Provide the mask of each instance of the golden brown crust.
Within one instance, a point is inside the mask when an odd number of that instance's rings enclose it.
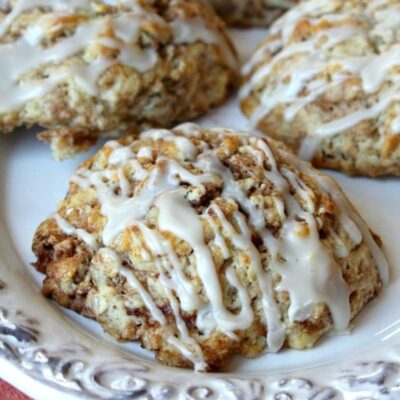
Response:
[[[37,257],[36,268],[46,275],[42,292],[61,304],[98,321],[107,333],[121,341],[139,340],[145,348],[155,351],[158,359],[163,364],[184,367],[193,366],[175,347],[168,343],[165,328],[155,321],[138,294],[119,273],[116,265],[99,251],[95,251],[75,234],[65,234],[54,218],[49,218],[40,225],[34,237],[33,250]],[[221,182],[206,185],[206,193],[201,193],[194,186],[188,193],[191,204],[201,219],[205,242],[212,253],[221,284],[226,307],[233,312],[240,310],[237,294],[227,281],[224,272],[232,265],[250,296],[255,317],[249,329],[235,331],[237,339],[230,338],[223,332],[215,329],[207,339],[203,337],[196,325],[196,313],[180,312],[190,334],[200,345],[209,371],[223,367],[230,356],[235,352],[252,358],[265,350],[267,333],[262,310],[260,289],[247,251],[236,247],[228,233],[224,230],[211,205],[217,205],[231,224],[235,224],[234,214],[239,210],[238,204],[221,196]],[[266,140],[273,152],[279,168],[290,170],[306,184],[315,207],[314,217],[319,221],[319,239],[334,257],[349,288],[351,315],[355,316],[381,289],[380,277],[368,246],[363,240],[358,245],[350,238],[339,218],[340,210],[334,199],[328,194],[321,192],[314,176],[300,170],[292,161],[292,157],[282,143]],[[221,162],[228,167],[235,179],[256,204],[263,205],[266,228],[277,237],[281,236],[282,220],[273,197],[274,186],[267,181],[257,160],[248,137],[235,133],[221,134],[216,131],[203,131],[189,138],[199,150],[202,142],[214,150]],[[159,279],[159,274],[155,260],[145,255],[152,253],[138,226],[130,226],[118,235],[111,246],[121,259],[125,268],[132,272],[148,292],[173,328],[177,332],[174,316]],[[287,337],[285,346],[299,349],[309,348],[315,344],[319,337],[332,328],[332,318],[328,307],[323,303],[316,305],[311,317],[303,322],[289,322],[288,313],[290,298],[288,293],[276,290],[280,279],[256,230],[252,229],[252,241],[260,253],[265,271],[273,277],[274,295],[283,316]],[[74,227],[82,229],[94,236],[102,244],[102,235],[107,219],[101,212],[99,201],[93,188],[82,188],[72,181],[69,192],[58,208],[58,214]],[[197,271],[192,249],[188,242],[158,228],[158,209],[153,206],[147,214],[146,225],[160,234],[169,244],[180,261],[185,275],[195,287],[200,299],[207,301],[205,290]],[[130,137],[120,142],[129,146],[136,155],[143,148],[160,157],[170,157],[195,174],[201,173],[194,165],[187,161],[174,141],[144,137],[138,140]],[[98,171],[109,170],[110,186],[119,180],[112,172],[116,170],[108,161],[113,148],[106,146],[81,166],[81,170]],[[143,186],[144,180],[134,178],[134,169],[126,163],[124,170],[134,197]],[[223,256],[208,218],[213,219],[225,241],[231,256],[227,258]],[[138,156],[141,167],[148,171],[156,169],[156,157]],[[344,245],[349,250],[348,256],[338,256],[338,249]],[[293,186],[292,191],[303,207],[308,207]],[[304,231],[297,234],[309,235],[309,227],[304,223]],[[175,134],[179,136],[181,131],[176,127]],[[117,196],[119,191],[117,184],[115,191]]]

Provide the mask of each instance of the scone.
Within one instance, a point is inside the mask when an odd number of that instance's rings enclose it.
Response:
[[[46,275],[42,292],[60,304],[99,322],[108,333],[120,341],[140,341],[142,346],[155,352],[158,360],[164,364],[206,371],[221,369],[233,353],[251,357],[267,351],[275,352],[284,347],[303,349],[312,347],[321,335],[332,329],[345,330],[351,319],[377,294],[388,279],[388,268],[379,244],[334,181],[297,158],[280,143],[223,129],[204,129],[192,124],[184,124],[172,130],[149,130],[136,139],[130,138],[109,142],[92,158],[79,167],[71,179],[70,190],[55,214],[40,225],[34,237],[33,249],[37,259],[35,267]]]
[[[396,0],[370,1],[328,0],[324,1],[306,0],[290,11],[272,26],[269,34],[243,70],[243,86],[241,90],[241,105],[244,112],[256,127],[275,138],[281,139],[298,151],[301,157],[312,161],[315,166],[337,169],[351,175],[381,176],[386,175],[400,175],[400,26],[400,2]]]
[[[224,20],[229,25],[242,27],[261,26],[265,27],[269,25],[287,10],[299,2],[299,0],[204,0],[209,3]]]
[[[145,127],[167,127],[203,114],[210,108],[223,102],[227,97],[236,79],[236,54],[224,30],[223,23],[210,8],[194,0],[114,0],[52,0],[8,0],[0,2],[0,132],[9,132],[20,126],[40,125],[52,129],[42,134],[42,138],[51,144],[56,158],[68,157],[86,149],[104,132],[122,134],[127,129],[138,132]]]

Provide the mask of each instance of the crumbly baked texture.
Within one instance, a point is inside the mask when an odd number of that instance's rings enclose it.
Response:
[[[199,116],[212,107],[220,104],[228,97],[236,79],[236,54],[224,29],[224,24],[209,8],[197,1],[138,0],[113,2],[88,0],[73,2],[65,0],[43,0],[32,2],[25,0],[16,0],[0,3],[0,71],[3,77],[0,86],[0,132],[10,132],[19,126],[39,125],[50,129],[39,137],[50,143],[56,158],[69,157],[88,148],[103,134],[123,135],[125,131],[136,132],[152,126],[165,127]]]
[[[400,175],[400,51],[400,27],[397,22],[400,17],[400,3],[396,0],[372,1],[330,0],[324,1],[306,0],[294,8],[272,26],[269,34],[243,70],[243,85],[241,91],[241,106],[243,111],[260,130],[287,143],[304,158],[311,160],[315,166],[337,169],[351,175],[381,176],[386,175]]]
[[[60,304],[99,322],[107,333],[120,341],[139,341],[143,347],[152,350],[163,364],[209,371],[222,368],[233,353],[254,357],[267,350],[278,351],[282,346],[300,349],[311,348],[323,334],[332,329],[346,329],[350,321],[380,290],[383,282],[387,281],[387,267],[378,238],[373,236],[334,181],[297,158],[282,143],[221,129],[204,129],[192,124],[183,124],[172,131],[154,130],[143,133],[138,140],[131,137],[107,143],[95,156],[80,166],[71,180],[69,191],[54,215],[40,225],[34,236],[33,247],[37,260],[34,266],[45,275],[43,293]]]
[[[206,0],[224,20],[229,25],[234,26],[245,27],[260,26],[264,27],[268,26],[288,9],[297,4],[299,0]]]

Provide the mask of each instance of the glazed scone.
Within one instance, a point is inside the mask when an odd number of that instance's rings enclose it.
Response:
[[[184,124],[172,130],[149,130],[136,139],[130,138],[109,142],[91,159],[81,165],[71,179],[70,190],[55,214],[40,225],[34,237],[33,250],[37,257],[35,267],[46,275],[42,292],[60,304],[98,321],[109,334],[121,341],[140,341],[143,347],[153,350],[161,363],[207,371],[220,369],[234,352],[251,357],[267,351],[276,352],[284,346],[299,349],[311,348],[322,334],[332,329],[345,330],[351,319],[377,294],[388,279],[388,266],[378,244],[363,221],[334,182],[299,159],[280,143],[223,129],[204,129],[192,124]]]
[[[400,23],[400,2],[396,0],[369,1],[331,0],[322,1],[306,0],[290,11],[272,26],[269,34],[243,70],[243,85],[240,96],[242,109],[256,127],[273,137],[281,139],[298,151],[301,157],[312,161],[315,166],[337,169],[351,175],[381,176],[386,175],[400,175]]]
[[[145,127],[167,127],[203,114],[210,108],[221,103],[227,98],[236,79],[236,54],[224,30],[223,22],[206,6],[195,0],[78,0],[7,0],[0,3],[0,132],[9,132],[19,126],[39,125],[51,129],[40,136],[52,146],[56,158],[68,157],[86,149],[104,132],[122,134],[126,130],[139,132]]]
[[[228,25],[243,27],[260,26],[267,27],[287,10],[299,2],[299,0],[204,0],[209,3]]]

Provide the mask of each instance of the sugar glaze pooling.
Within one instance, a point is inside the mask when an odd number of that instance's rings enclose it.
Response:
[[[200,140],[200,128],[192,124],[184,124],[172,130],[152,130],[142,134],[141,139],[172,141],[185,163],[161,156],[154,157],[155,166],[148,170],[144,169],[131,145],[125,146],[113,141],[106,144],[110,151],[108,158],[109,168],[96,171],[81,167],[70,180],[82,189],[93,191],[107,220],[100,237],[96,237],[73,227],[57,214],[55,218],[60,229],[66,233],[78,236],[101,257],[116,266],[129,285],[138,293],[154,320],[164,327],[170,344],[174,346],[199,370],[206,369],[201,347],[191,336],[180,312],[196,312],[196,326],[206,339],[216,328],[232,339],[236,338],[235,331],[249,328],[255,319],[249,295],[232,266],[226,270],[226,280],[236,289],[241,308],[237,315],[227,309],[222,300],[222,292],[209,244],[205,243],[204,224],[208,224],[214,233],[213,243],[221,249],[224,259],[230,258],[230,251],[226,241],[228,236],[234,247],[248,253],[261,292],[264,316],[267,329],[267,346],[269,351],[278,351],[284,343],[286,331],[278,305],[274,297],[271,273],[266,271],[259,251],[252,241],[252,231],[256,230],[270,253],[272,267],[282,278],[276,290],[288,292],[291,302],[288,313],[290,322],[307,320],[311,316],[315,305],[325,303],[329,307],[336,330],[345,330],[351,319],[348,289],[335,258],[319,239],[318,220],[314,215],[313,192],[289,169],[278,167],[273,154],[266,141],[256,137],[248,138],[252,155],[264,172],[265,179],[275,187],[275,203],[282,216],[281,236],[275,237],[266,227],[263,209],[255,204],[234,178],[229,168],[222,164],[216,153],[206,142]],[[113,246],[114,241],[126,228],[135,226],[141,233],[149,259],[155,261],[159,274],[159,278],[172,309],[179,337],[175,337],[164,315],[132,271],[126,267]],[[367,227],[331,179],[320,174],[286,151],[285,156],[300,170],[314,178],[321,191],[327,194],[338,204],[340,221],[349,236],[355,244],[366,242],[378,267],[383,284],[388,281],[388,267],[384,256],[372,237]],[[234,211],[235,227],[226,217],[217,203],[212,202],[202,215],[198,214],[188,199],[190,188],[205,192],[205,184],[222,184],[221,198],[239,205],[244,212]],[[198,275],[203,285],[208,301],[204,302],[197,293],[195,288],[185,275],[178,256],[160,231],[167,231],[188,243],[193,250]],[[142,181],[140,188],[133,197],[124,169],[130,163],[135,175],[130,179]],[[158,229],[151,229],[146,223],[146,215],[153,206],[158,210]],[[212,135],[234,134],[230,130],[212,129]],[[115,184],[107,183],[116,176],[120,192],[115,194]],[[194,174],[183,165],[190,165],[202,172]],[[339,249],[337,256],[342,258],[346,249]],[[153,153],[146,148],[146,157],[153,157]],[[309,234],[303,235],[305,221]],[[301,200],[290,192],[293,187]],[[194,137],[199,141],[195,145],[190,137]],[[183,181],[190,187],[180,186]],[[170,212],[178,207],[179,213]],[[282,256],[287,262],[282,264]]]
[[[366,120],[376,118],[389,107],[392,102],[400,101],[400,81],[397,74],[388,73],[395,67],[400,65],[400,44],[390,44],[380,48],[377,53],[350,57],[345,55],[333,56],[329,55],[339,46],[346,42],[357,39],[369,42],[373,38],[390,37],[400,18],[400,5],[386,0],[369,1],[367,5],[359,5],[375,24],[373,29],[368,30],[365,19],[354,23],[354,15],[349,23],[349,14],[338,15],[334,12],[339,1],[335,0],[320,1],[316,0],[307,0],[291,10],[271,27],[269,40],[258,48],[250,60],[243,68],[242,73],[246,75],[252,73],[240,92],[240,98],[245,98],[254,90],[259,91],[263,82],[269,79],[272,69],[277,78],[264,89],[261,87],[260,104],[252,113],[250,118],[252,125],[256,127],[278,105],[285,105],[284,116],[286,121],[291,122],[303,108],[336,87],[351,79],[360,79],[363,91],[367,94],[375,94],[390,81],[392,86],[382,90],[373,105],[350,112],[349,114],[322,124],[304,138],[299,151],[301,157],[309,160],[313,158],[321,142],[324,138],[338,134],[347,130]],[[321,30],[306,41],[291,43],[292,34],[297,24],[306,19],[312,24],[317,24],[322,21],[339,25]],[[274,68],[277,63],[289,58],[293,62],[278,71]],[[391,125],[391,134],[398,134],[400,130],[399,120],[394,120]],[[330,80],[319,76],[330,67]],[[268,53],[272,57],[266,62],[262,61]]]
[[[158,63],[157,49],[151,46],[142,48],[139,44],[141,29],[144,24],[150,22],[162,29],[170,29],[173,43],[177,45],[201,41],[208,44],[216,44],[224,53],[227,61],[231,66],[235,66],[235,57],[226,40],[220,32],[205,26],[205,21],[199,17],[195,18],[181,17],[169,23],[165,21],[155,13],[151,13],[142,8],[137,0],[105,0],[96,3],[91,0],[16,0],[13,5],[0,3],[0,13],[5,11],[5,16],[0,21],[0,52],[0,112],[6,112],[21,107],[29,101],[42,97],[61,84],[72,82],[89,95],[94,96],[98,95],[97,82],[105,71],[113,65],[119,63],[130,67],[141,73],[148,71]],[[55,44],[48,46],[42,44],[49,36],[52,25],[57,19],[79,14],[79,12],[94,13],[100,2],[107,6],[114,6],[126,10],[125,14],[106,15],[80,22],[73,33],[69,36],[59,39]],[[23,13],[31,11],[37,8],[50,10],[23,31],[20,37],[13,41],[3,41],[11,26]],[[88,49],[100,46],[118,51],[118,58],[99,57],[91,61]],[[54,68],[82,52],[86,53],[85,60],[67,64],[60,68]],[[40,79],[32,81],[29,76],[33,73],[39,73]],[[114,35],[110,37],[110,29]]]

